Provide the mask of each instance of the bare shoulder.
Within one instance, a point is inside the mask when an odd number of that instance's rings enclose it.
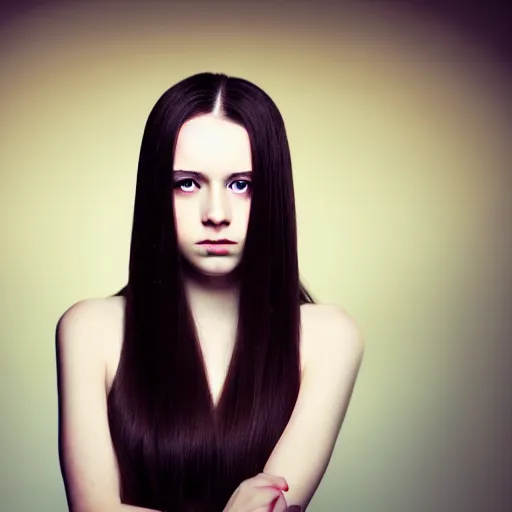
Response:
[[[98,298],[90,298],[79,301],[68,308],[59,319],[59,325],[68,325],[83,321],[84,319],[91,320],[107,320],[116,310],[118,311],[124,299],[123,297],[113,296],[112,297]]]
[[[59,319],[57,325],[57,344],[76,344],[81,345],[81,350],[96,352],[104,361],[108,359],[113,350],[116,350],[120,337],[120,331],[124,314],[124,297],[113,297],[85,299],[74,304],[65,311]]]
[[[329,358],[340,356],[343,360],[350,359],[361,359],[364,352],[364,335],[359,325],[342,306],[327,304],[305,304],[301,306],[302,348],[306,362],[331,357]]]
[[[89,299],[78,302],[64,312],[58,322],[56,336],[58,398],[59,406],[59,457],[70,510],[118,510],[120,505],[119,482],[116,460],[109,432],[106,389],[108,370],[107,360],[114,345],[112,341],[119,330],[119,321],[122,311],[122,302],[116,297],[101,299]]]
[[[57,326],[58,331],[67,330],[80,331],[85,330],[89,332],[99,333],[111,328],[119,318],[123,316],[124,312],[124,297],[112,296],[114,297],[84,299],[74,304],[65,311],[59,319]]]

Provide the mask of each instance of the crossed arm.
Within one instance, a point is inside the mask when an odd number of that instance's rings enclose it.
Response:
[[[85,301],[70,308],[59,322],[56,339],[59,392],[59,439],[61,467],[70,509],[74,512],[105,511],[128,512],[157,512],[150,509],[121,504],[118,493],[119,485],[117,466],[108,427],[105,386],[105,368],[101,340],[114,334],[105,329],[104,313],[95,301]],[[283,491],[288,512],[305,511],[315,492],[327,468],[348,407],[364,350],[362,335],[357,325],[340,307],[315,305],[315,313],[302,323],[303,332],[308,331],[303,349],[307,351],[307,362],[303,370],[301,386],[295,408],[287,426],[264,467],[263,473],[285,477],[289,486],[288,491]]]
[[[364,352],[363,336],[357,324],[341,308],[334,306],[320,306],[315,309],[314,319],[309,318],[314,324],[314,335],[309,337],[307,349],[307,365],[304,369],[298,399],[288,424],[265,466],[264,473],[285,476],[290,489],[284,493],[288,506],[298,505],[305,511],[315,492],[326,470],[332,455],[338,435],[345,417]]]

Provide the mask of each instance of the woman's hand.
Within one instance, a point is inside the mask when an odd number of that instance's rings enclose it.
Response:
[[[301,506],[297,505],[293,505],[288,507],[286,501],[283,494],[281,493],[274,505],[270,510],[272,512],[303,512]]]
[[[226,505],[223,512],[284,512],[287,510],[286,501],[282,492],[288,490],[288,485],[284,477],[282,477],[261,473],[253,477],[243,481],[235,491]]]
[[[282,491],[274,503],[269,510],[269,512],[287,512],[291,510],[291,509],[287,507],[287,504],[283,494],[282,495]]]

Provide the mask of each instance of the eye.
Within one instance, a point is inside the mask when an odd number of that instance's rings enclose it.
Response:
[[[231,189],[238,193],[245,193],[249,191],[251,184],[251,182],[247,180],[238,180],[233,182],[229,185],[231,186],[235,185],[235,187]]]
[[[199,189],[199,185],[192,179],[184,179],[177,181],[173,184],[175,189],[179,188],[181,191],[186,192],[192,192],[191,187],[193,187],[193,185],[196,185]]]

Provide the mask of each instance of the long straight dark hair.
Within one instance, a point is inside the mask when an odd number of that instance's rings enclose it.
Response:
[[[283,120],[275,104],[267,94],[249,81],[220,74],[200,73],[179,82],[162,95],[150,113],[143,136],[139,161],[132,233],[128,285],[116,295],[125,295],[124,341],[119,364],[108,398],[108,419],[120,474],[122,503],[160,510],[221,512],[240,482],[261,472],[288,422],[297,399],[300,383],[300,304],[315,302],[299,280],[295,207],[290,152]],[[185,293],[182,262],[177,244],[174,217],[172,177],[175,145],[180,128],[189,119],[212,112],[218,101],[222,116],[244,127],[250,138],[253,172],[253,190],[246,243],[239,268],[240,284],[239,315],[234,351],[219,402],[214,407],[194,321]]]

